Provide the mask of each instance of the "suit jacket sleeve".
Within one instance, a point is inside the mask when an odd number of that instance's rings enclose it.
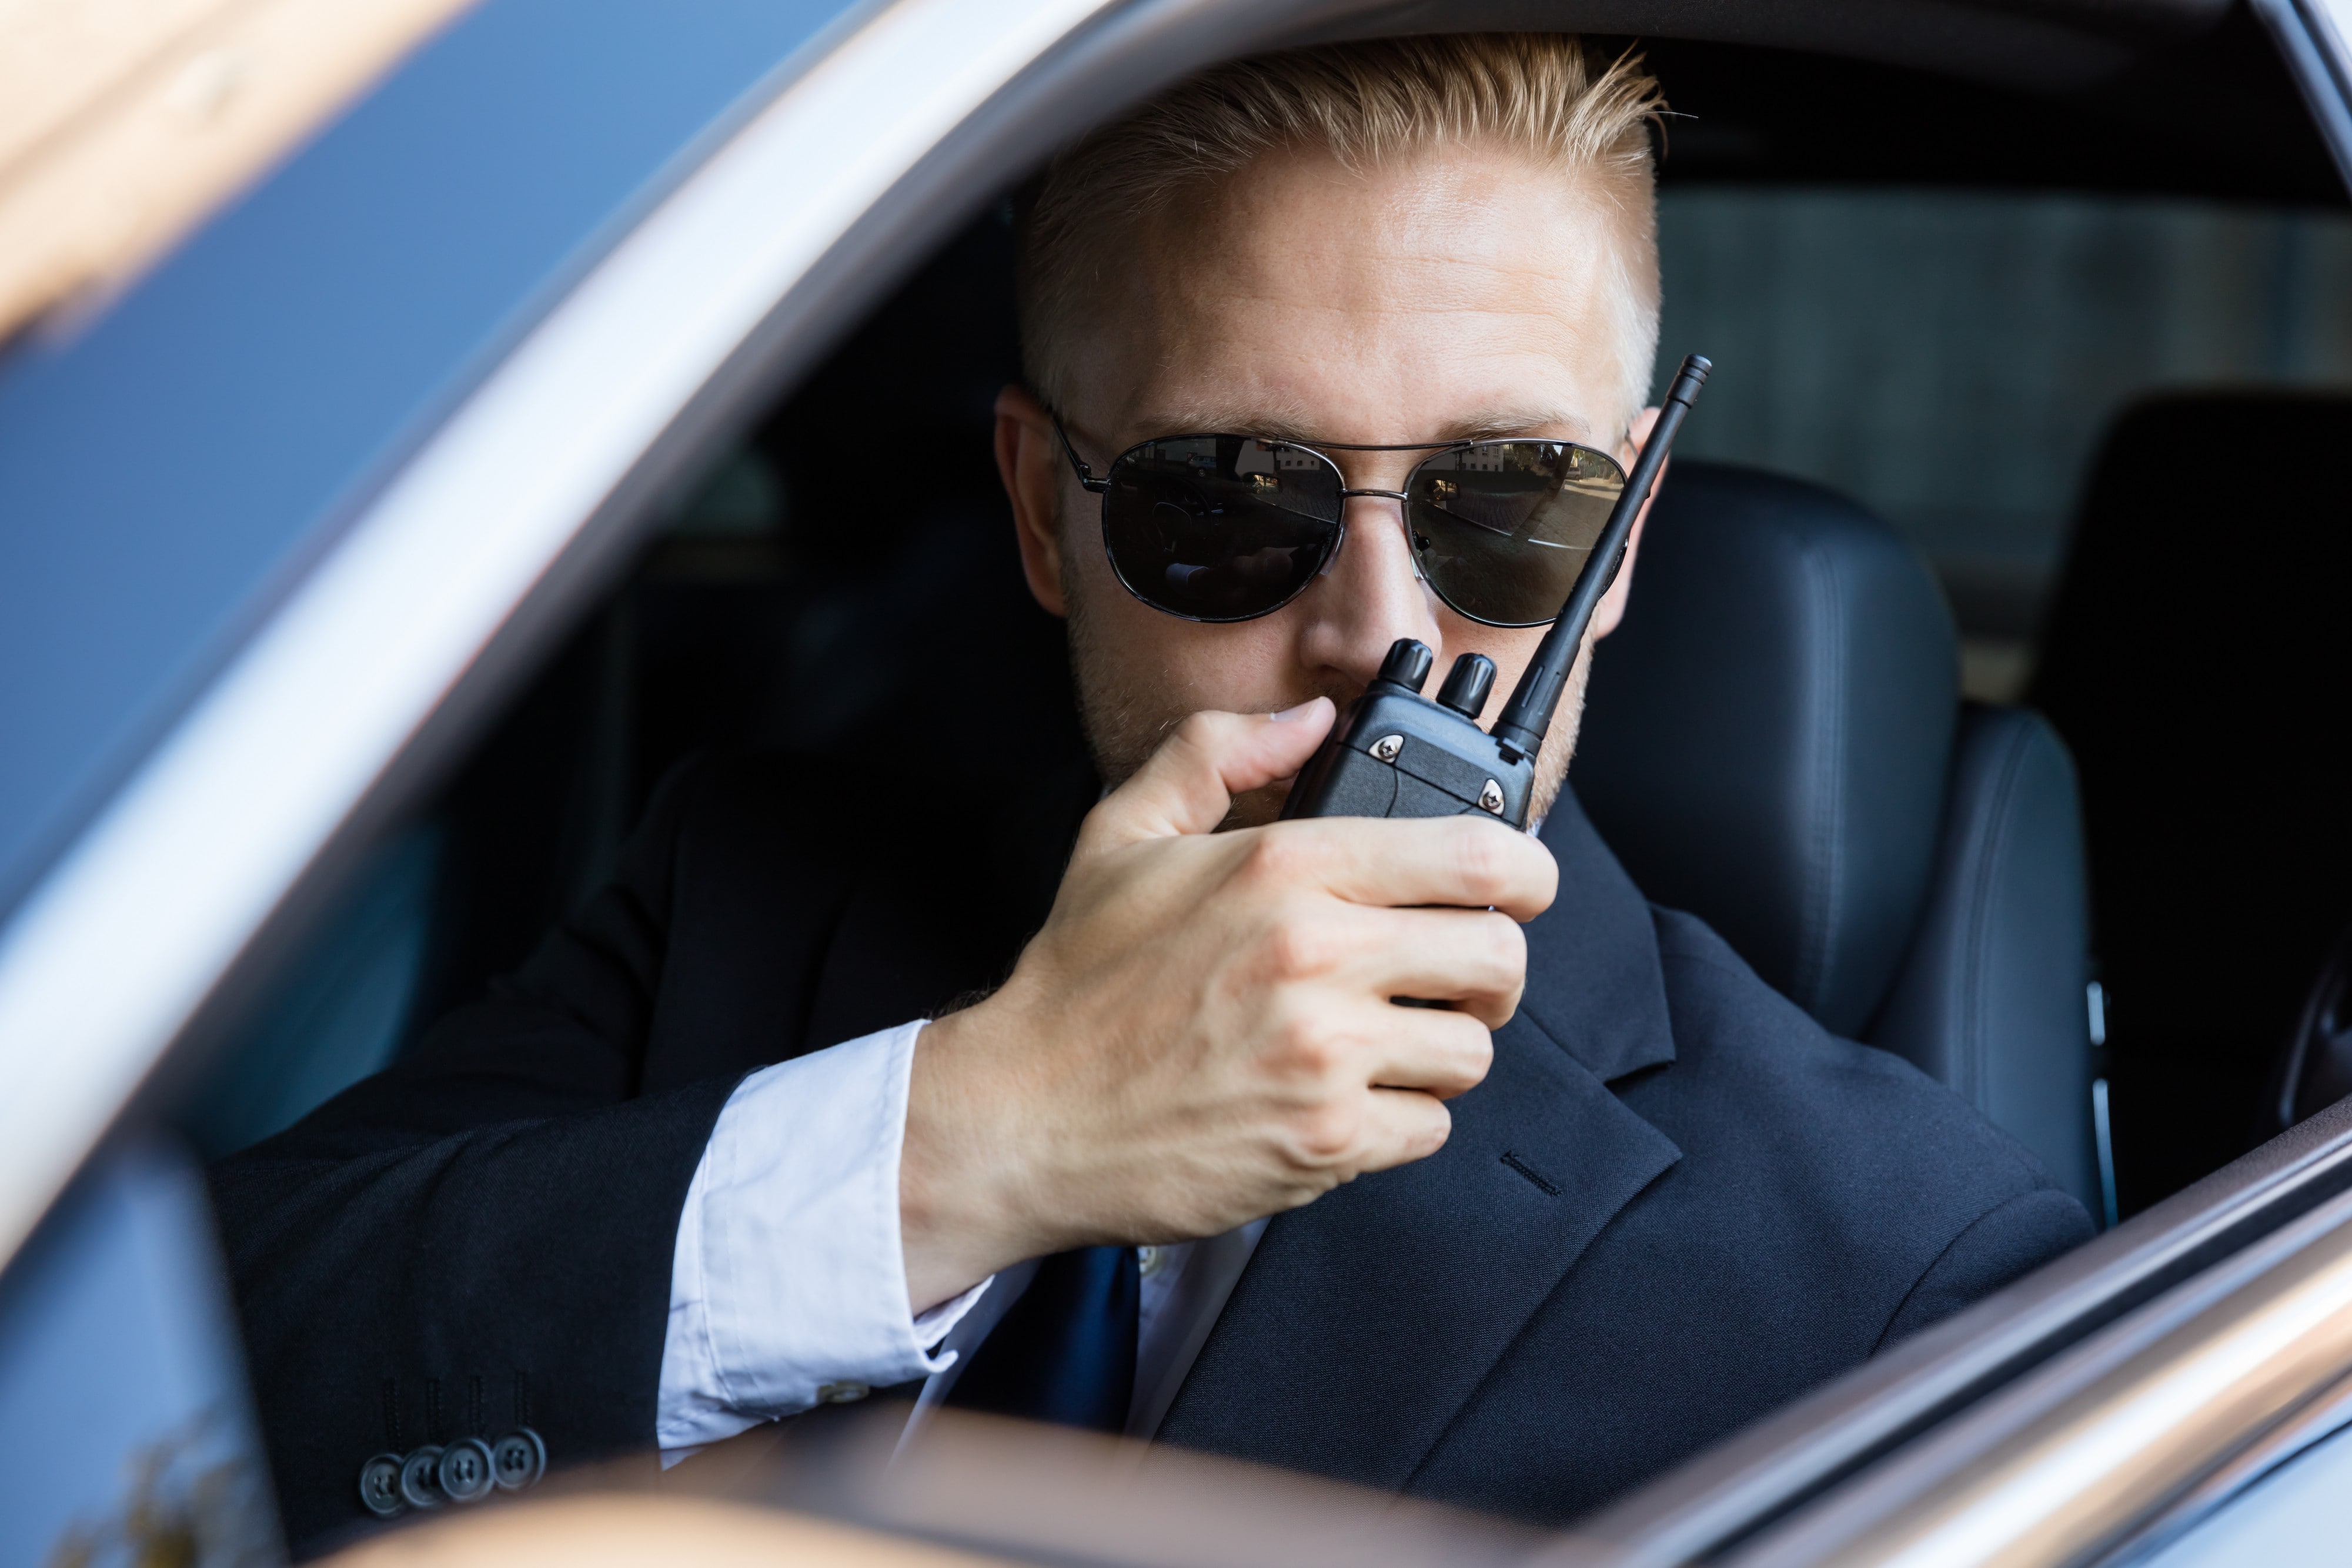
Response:
[[[2091,1239],[2094,1231],[2086,1211],[2070,1196],[2051,1186],[2042,1186],[1999,1203],[1965,1228],[1913,1286],[1888,1325],[1876,1348],[1883,1349],[1954,1314]]]
[[[677,841],[698,780],[690,771],[672,779],[658,794],[614,883],[551,936],[521,971],[439,1024],[396,1067],[346,1092],[292,1128],[215,1166],[214,1188],[289,1539],[299,1548],[365,1518],[357,1477],[370,1455],[531,1426],[556,1463],[651,1447],[678,1211],[733,1077],[640,1095],[648,1028],[665,956]]]

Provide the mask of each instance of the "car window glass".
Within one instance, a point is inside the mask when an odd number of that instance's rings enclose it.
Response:
[[[2030,676],[2030,641],[2065,552],[2071,513],[2098,443],[2121,410],[2147,394],[2199,386],[2352,387],[2352,217],[2324,211],[2167,197],[1933,189],[1684,184],[1662,192],[1660,225],[1664,299],[1661,364],[1690,347],[1716,358],[1706,419],[1693,422],[1678,450],[1802,476],[1852,495],[1909,535],[1934,560],[1965,631],[1971,695],[2012,700]],[[2212,451],[2198,460],[2230,464],[2237,455]]]

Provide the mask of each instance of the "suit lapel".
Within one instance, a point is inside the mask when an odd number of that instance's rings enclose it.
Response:
[[[1453,1103],[1454,1130],[1445,1148],[1427,1161],[1364,1177],[1273,1222],[1160,1430],[1165,1441],[1387,1488],[1402,1488],[1534,1313],[1609,1221],[1681,1155],[1674,1144],[1611,1093],[1606,1081],[1671,1061],[1672,1044],[1649,910],[1566,795],[1544,834],[1562,867],[1556,906],[1529,929],[1529,985],[1518,1016],[1496,1035],[1494,1066],[1482,1086]]]

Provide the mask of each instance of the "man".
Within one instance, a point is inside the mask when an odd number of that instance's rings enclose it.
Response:
[[[529,1427],[558,1462],[651,1445],[673,1454],[872,1388],[1154,1437],[1550,1521],[1564,1520],[2077,1242],[2088,1220],[2014,1145],[1904,1063],[1826,1036],[1692,919],[1646,907],[1563,790],[1580,686],[1540,758],[1541,840],[1484,821],[1276,822],[1286,784],[1398,638],[1492,655],[1507,688],[1541,634],[1505,604],[1551,569],[1531,547],[1475,580],[1401,517],[1395,494],[1424,460],[1627,466],[1643,437],[1658,309],[1645,77],[1625,61],[1599,70],[1572,39],[1499,37],[1356,45],[1238,64],[1184,86],[1057,162],[1024,227],[1023,302],[1031,384],[999,400],[998,453],[1032,592],[1063,616],[1104,794],[1030,800],[1025,828],[971,821],[926,788],[912,744],[906,796],[845,803],[835,781],[759,758],[692,767],[661,789],[617,879],[488,1000],[445,1020],[409,1060],[221,1169],[217,1181],[286,1509],[298,1541],[365,1517],[357,1474],[379,1450],[429,1494],[434,1447]],[[1343,530],[1243,506],[1332,464]],[[1632,558],[1592,631],[1616,624]]]

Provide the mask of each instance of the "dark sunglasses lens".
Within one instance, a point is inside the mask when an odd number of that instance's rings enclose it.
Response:
[[[1434,455],[1416,468],[1407,485],[1407,516],[1413,549],[1424,577],[1445,601],[1462,613],[1492,624],[1538,625],[1557,617],[1624,486],[1625,476],[1614,460],[1593,449],[1556,442],[1503,441],[1481,443]]]
[[[1339,474],[1326,459],[1302,448],[1225,434],[1160,439],[1132,449],[1114,462],[1105,499],[1106,542],[1112,565],[1129,591],[1150,605],[1202,622],[1242,620],[1267,613],[1297,595],[1321,569],[1336,538],[1343,504]]]

